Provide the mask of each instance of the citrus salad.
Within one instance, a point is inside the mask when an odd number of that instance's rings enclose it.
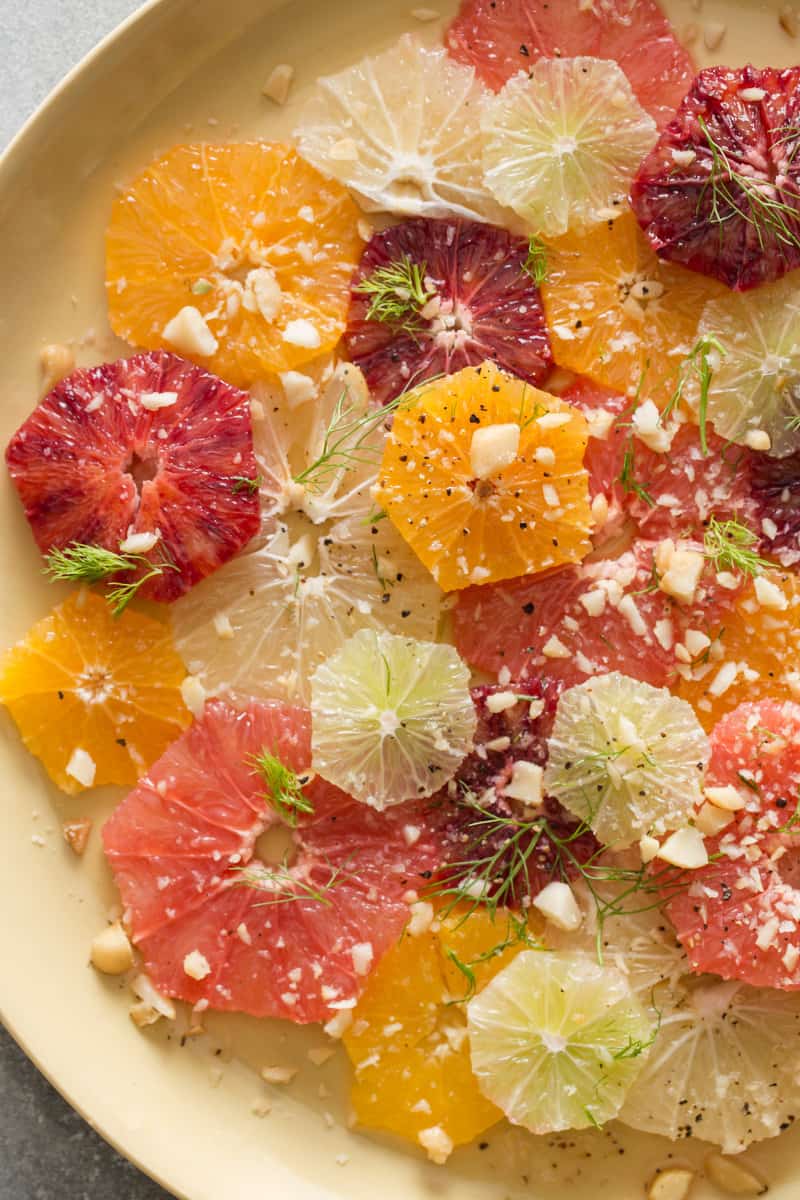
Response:
[[[654,0],[465,0],[439,46],[406,34],[395,46],[319,80],[299,115],[293,143],[180,144],[142,169],[114,199],[105,240],[109,324],[133,349],[123,360],[70,371],[69,352],[49,354],[53,385],[8,443],[6,463],[49,577],[72,587],[0,665],[0,698],[55,786],[72,796],[108,783],[129,789],[100,831],[123,911],[91,947],[96,969],[131,977],[136,1024],[148,1026],[186,1002],[196,1028],[209,1008],[322,1025],[352,1061],[352,1105],[359,1127],[400,1134],[440,1163],[503,1118],[540,1136],[620,1121],[645,1132],[710,1142],[707,1176],[735,1194],[758,1195],[763,1183],[738,1153],[790,1127],[800,1106],[800,668],[800,69],[695,67]],[[666,1167],[651,1194],[681,1200],[693,1181],[689,1168]],[[64,832],[78,854],[92,833],[77,807]],[[292,71],[276,67],[267,92],[285,102]]]

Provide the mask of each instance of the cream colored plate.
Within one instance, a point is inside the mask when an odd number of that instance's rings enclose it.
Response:
[[[323,1038],[279,1023],[230,1018],[209,1020],[210,1035],[184,1045],[168,1028],[139,1033],[127,1017],[129,998],[122,984],[99,977],[87,964],[87,948],[116,898],[95,833],[85,860],[76,860],[60,839],[60,822],[68,814],[104,818],[117,798],[112,789],[69,800],[47,784],[37,762],[23,751],[5,715],[0,775],[3,782],[5,863],[0,879],[0,996],[4,1020],[28,1053],[94,1126],[141,1167],[185,1200],[242,1200],[263,1195],[309,1200],[331,1197],[370,1200],[385,1190],[402,1199],[499,1200],[505,1197],[634,1200],[651,1169],[670,1160],[700,1162],[703,1146],[644,1138],[622,1128],[567,1139],[539,1140],[499,1127],[487,1135],[489,1149],[461,1151],[443,1171],[394,1143],[348,1132],[345,1127],[347,1076],[343,1061],[314,1068],[304,1054]],[[300,101],[316,76],[390,44],[403,30],[415,27],[433,42],[441,24],[419,25],[398,0],[162,0],[147,7],[75,72],[13,145],[0,166],[0,248],[5,294],[0,326],[3,402],[0,442],[4,443],[39,398],[38,352],[43,342],[76,340],[79,362],[94,362],[123,352],[107,328],[103,303],[102,236],[115,186],[155,154],[182,140],[287,135]],[[788,65],[800,50],[777,26],[778,0],[703,0],[699,15],[687,0],[666,0],[679,30],[699,21],[722,21],[728,30],[717,61]],[[0,644],[11,643],[55,600],[7,478],[1,473],[0,541],[6,566]],[[800,1141],[791,1135],[755,1148],[749,1156],[773,1182],[773,1200],[796,1199]],[[268,1092],[252,1069],[270,1063],[302,1065],[296,1083],[273,1096],[272,1114],[258,1118],[251,1109]],[[261,96],[261,85],[275,62],[294,63],[298,74],[290,105],[279,111]],[[711,1194],[699,1187],[692,1200]],[[439,6],[448,17],[455,4]]]

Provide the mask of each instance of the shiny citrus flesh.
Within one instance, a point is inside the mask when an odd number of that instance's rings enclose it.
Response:
[[[116,200],[106,238],[106,271],[110,321],[115,332],[133,344],[150,348],[182,349],[164,337],[164,327],[187,305],[199,311],[218,346],[212,353],[183,352],[236,385],[248,385],[267,372],[292,370],[334,346],[343,332],[349,299],[349,281],[363,244],[357,230],[358,210],[341,185],[320,175],[287,144],[253,142],[222,145],[180,145],[149,165]],[[258,270],[265,271],[278,283],[277,310],[269,319],[257,304]],[[298,321],[308,322],[298,340],[285,340],[288,324]]]
[[[501,909],[493,920],[486,912],[474,912],[460,923],[456,916],[433,922],[430,928],[414,936],[407,932],[375,969],[355,1010],[353,1023],[344,1035],[344,1044],[356,1070],[351,1100],[358,1121],[364,1126],[387,1130],[417,1142],[420,1132],[438,1125],[455,1145],[466,1143],[502,1118],[502,1113],[481,1094],[471,1068],[464,1002],[469,996],[468,978],[455,964],[453,955],[474,974],[476,989],[480,989],[525,946],[520,940],[490,958],[474,961],[508,940],[513,927]]]
[[[128,609],[116,620],[103,598],[84,591],[75,593],[30,629],[26,637],[9,651],[0,665],[0,698],[12,716],[29,751],[41,759],[49,775],[61,789],[71,794],[81,790],[81,783],[66,770],[75,750],[82,749],[96,763],[95,784],[132,784],[191,720],[181,697],[180,686],[186,672],[172,645],[168,630],[159,622]]]
[[[548,249],[548,271],[542,290],[554,357],[559,365],[590,377],[596,382],[642,400],[651,397],[662,409],[675,389],[682,360],[689,354],[696,340],[698,323],[705,304],[726,290],[721,285],[658,259],[650,248],[633,215],[627,212],[582,237],[571,235],[555,240]]]
[[[584,416],[569,406],[486,363],[419,388],[396,412],[378,480],[377,499],[410,546],[446,591],[534,573],[579,560],[589,551],[591,522],[587,474],[582,465],[588,432]],[[513,424],[521,429],[515,460],[486,477],[477,479],[470,456],[476,429]]]
[[[800,580],[793,572],[776,570],[765,572],[764,579],[775,591],[767,591],[767,603],[759,603],[755,584],[748,585],[733,607],[707,634],[713,639],[708,653],[704,652],[697,661],[680,667],[682,677],[676,687],[677,694],[692,703],[704,728],[710,730],[720,718],[745,701],[796,699],[800,685]]]

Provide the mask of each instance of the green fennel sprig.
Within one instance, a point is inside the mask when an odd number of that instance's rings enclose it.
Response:
[[[45,573],[51,580],[92,584],[109,580],[111,576],[147,568],[146,573],[134,581],[109,584],[106,597],[114,617],[119,617],[144,584],[151,579],[161,576],[167,570],[178,570],[178,566],[169,560],[164,549],[160,547],[161,561],[153,562],[144,555],[115,552],[93,544],[75,542],[62,549],[54,549],[47,554]]]
[[[548,267],[547,248],[544,243],[535,236],[532,236],[529,241],[527,256],[522,266],[522,270],[531,278],[536,286],[540,287],[547,278]]]
[[[257,903],[252,907],[270,907],[300,901],[317,903],[329,908],[332,903],[328,894],[342,884],[348,876],[345,863],[335,868],[328,862],[332,874],[322,883],[316,884],[293,873],[287,856],[277,866],[267,866],[261,863],[240,868],[237,885],[266,893],[269,898]]]
[[[526,919],[509,912],[507,916],[506,930],[503,938],[494,945],[466,962],[462,960],[455,949],[448,947],[445,952],[447,957],[464,977],[467,987],[466,993],[457,999],[448,1001],[448,1005],[464,1003],[468,1001],[475,995],[477,988],[477,980],[475,968],[501,955],[505,950],[522,943],[530,949],[543,949],[540,943],[530,935]]]
[[[245,491],[252,495],[257,493],[262,485],[263,481],[263,477],[260,473],[253,477],[237,476],[233,477],[232,491],[234,495]]]
[[[721,358],[727,356],[727,351],[716,334],[706,333],[699,337],[692,349],[683,361],[679,370],[676,386],[668,403],[662,412],[662,419],[666,419],[680,402],[688,383],[692,378],[697,381],[699,391],[698,406],[698,420],[701,448],[704,456],[708,454],[707,427],[707,414],[710,386],[714,371],[709,358],[713,353]]]
[[[414,263],[407,253],[399,259],[377,269],[355,286],[354,291],[371,297],[366,319],[394,325],[413,335],[421,328],[419,313],[436,292],[426,284],[426,262]]]
[[[310,777],[308,773],[299,775],[281,761],[276,752],[263,749],[260,753],[252,756],[250,762],[266,786],[265,801],[289,827],[296,827],[300,815],[314,815],[314,803],[303,793],[303,787],[308,785]]]
[[[758,542],[758,536],[736,519],[720,520],[712,516],[709,521],[704,537],[704,548],[706,557],[711,561],[717,571],[737,571],[750,576],[755,576],[774,565],[762,558],[752,549]]]

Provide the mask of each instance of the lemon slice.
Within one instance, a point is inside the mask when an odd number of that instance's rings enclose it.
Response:
[[[566,690],[559,701],[545,776],[545,789],[575,814],[587,822],[601,841],[620,848],[631,844],[649,832],[659,834],[685,825],[701,798],[702,781],[709,754],[708,740],[691,706],[664,690],[613,671]]]
[[[502,211],[482,183],[480,113],[486,94],[473,69],[453,62],[443,49],[424,49],[412,35],[405,35],[389,50],[334,75],[321,78],[296,133],[302,155],[322,171],[355,190],[373,208],[403,215],[437,217],[453,215],[502,223]]]
[[[311,681],[312,740],[312,765],[318,773],[359,800],[380,810],[406,799],[431,795],[448,782],[470,748],[477,721],[469,689],[469,671],[453,647],[365,629],[359,632],[315,671]]]
[[[643,1068],[655,1026],[631,991],[623,975],[614,967],[602,966],[581,953],[529,951],[518,955],[467,1005],[472,1064],[484,1094],[502,1110],[511,1122],[542,1134],[603,1124],[618,1114],[630,1086]]]
[[[725,349],[725,355],[710,350],[708,357],[711,374],[707,398],[707,416],[721,436],[738,443],[769,450],[776,458],[786,456],[800,447],[800,340],[797,333],[800,322],[800,306],[795,277],[793,273],[785,279],[745,294],[731,293],[706,303],[700,323],[700,335],[714,335]],[[687,398],[698,409],[702,401],[699,385],[695,380],[687,393]],[[765,433],[769,441],[758,438]]]
[[[500,204],[510,207],[537,233],[555,238],[571,230],[579,233],[620,213],[631,182],[644,154],[653,146],[657,135],[655,123],[639,104],[624,73],[615,62],[586,57],[540,59],[527,75],[518,73],[485,105],[481,120],[486,139],[483,154],[485,183]]]

